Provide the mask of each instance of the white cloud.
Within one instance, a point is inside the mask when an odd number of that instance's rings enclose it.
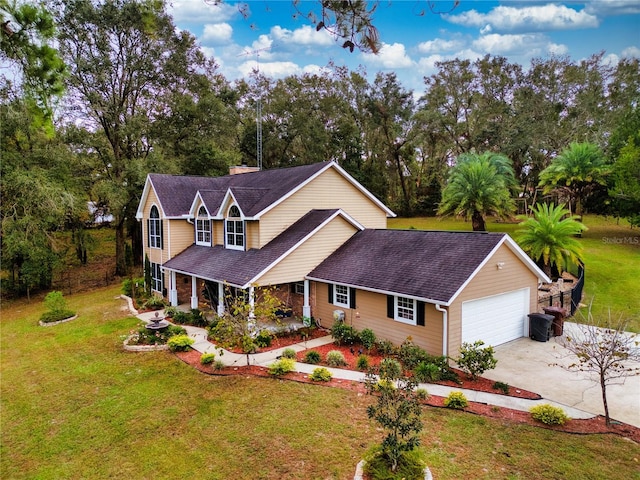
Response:
[[[239,15],[238,7],[227,2],[221,2],[216,5],[202,0],[173,0],[167,4],[167,12],[172,15],[175,23],[188,22],[206,22],[213,23],[227,21]]]
[[[453,51],[462,47],[462,42],[459,40],[448,40],[437,38],[437,39],[426,41],[419,44],[417,48],[420,53],[425,54],[435,54],[445,52]]]
[[[568,53],[566,45],[551,43],[546,36],[542,34],[536,33],[534,34],[491,34],[480,37],[472,43],[473,47],[486,53],[505,56],[510,55],[531,55],[535,56],[544,53],[560,55]]]
[[[238,70],[241,76],[245,78],[250,77],[253,71],[258,67],[261,74],[271,78],[283,78],[287,76],[297,75],[301,73],[302,69],[296,64],[292,62],[262,62],[258,65],[257,61],[247,61],[238,66]]]
[[[363,54],[363,58],[367,61],[368,64],[388,69],[399,68],[407,68],[411,67],[415,64],[406,53],[404,45],[399,43],[389,44],[383,44],[378,54],[370,54],[372,53]]]
[[[636,58],[640,58],[640,48],[639,48],[635,46],[631,46],[622,50],[622,56],[625,57],[630,58],[628,57]]]
[[[227,43],[231,40],[233,33],[233,28],[227,23],[218,23],[216,24],[209,24],[205,25],[203,34],[201,40],[208,42],[206,43],[219,44]]]
[[[486,14],[473,10],[456,15],[447,15],[443,16],[447,21],[465,26],[481,28],[485,31],[497,31],[537,31],[562,30],[598,27],[599,21],[596,16],[588,13],[584,10],[577,11],[563,5],[551,4],[522,7],[498,6]]]
[[[309,25],[305,25],[300,28],[292,31],[279,26],[275,26],[271,28],[270,34],[274,41],[280,44],[285,44],[288,46],[329,46],[334,44],[333,40],[325,30],[317,31]]]
[[[631,0],[598,0],[598,1],[585,2],[585,12],[596,15],[600,17],[631,14],[636,14],[640,13],[640,2]]]

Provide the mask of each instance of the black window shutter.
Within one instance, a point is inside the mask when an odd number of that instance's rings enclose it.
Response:
[[[148,218],[146,223],[147,225],[146,234],[147,242],[147,246],[149,249],[150,245],[150,228],[151,220],[149,219]]]
[[[387,295],[387,317],[392,319],[396,316],[394,316],[395,304],[394,296],[391,295]]]
[[[163,249],[163,221],[161,220],[159,221],[160,229],[160,249]]]
[[[328,302],[332,305],[334,301],[333,296],[333,284],[328,284]]]
[[[350,301],[349,299],[351,309],[355,309],[356,307],[356,289],[351,287],[349,288],[350,296]]]
[[[417,325],[421,326],[425,326],[425,303],[418,300],[417,305]]]

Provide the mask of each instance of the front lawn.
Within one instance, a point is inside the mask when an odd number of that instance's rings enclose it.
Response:
[[[583,244],[585,261],[585,283],[583,304],[593,303],[593,312],[597,318],[607,319],[611,310],[612,319],[617,320],[621,317],[629,321],[628,331],[640,332],[640,267],[640,230],[630,228],[625,219],[618,222],[615,218],[590,215],[585,215],[582,221],[588,228],[580,240]],[[389,228],[405,229],[412,228],[424,230],[453,230],[472,231],[471,223],[455,218],[416,217],[388,219]],[[515,231],[519,228],[517,224],[498,222],[489,219],[487,226],[489,231],[507,233],[517,240]],[[573,320],[580,322],[582,317],[578,314]]]
[[[167,352],[129,353],[122,350],[122,338],[139,323],[123,309],[124,303],[118,299],[119,285],[87,293],[66,296],[69,306],[80,315],[74,321],[46,328],[37,325],[44,308],[40,302],[3,302],[1,315],[0,478],[23,479],[102,478],[225,479],[345,479],[353,476],[355,466],[368,447],[380,439],[380,433],[366,417],[366,406],[371,399],[346,390],[274,379],[239,376],[221,377],[204,375]],[[523,425],[515,425],[463,412],[425,408],[422,441],[435,479],[518,479],[638,478],[639,446],[614,435],[571,435]]]

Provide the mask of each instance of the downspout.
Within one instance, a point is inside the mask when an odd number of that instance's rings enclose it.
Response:
[[[448,312],[446,308],[442,308],[442,306],[436,303],[435,306],[436,310],[442,312],[443,331],[442,338],[443,336],[442,343],[442,355],[446,357],[448,354]]]

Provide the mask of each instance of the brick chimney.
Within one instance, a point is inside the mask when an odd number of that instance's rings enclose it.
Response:
[[[232,175],[248,173],[255,172],[259,171],[259,168],[256,166],[248,166],[245,164],[238,166],[231,166],[229,169],[229,174]]]

